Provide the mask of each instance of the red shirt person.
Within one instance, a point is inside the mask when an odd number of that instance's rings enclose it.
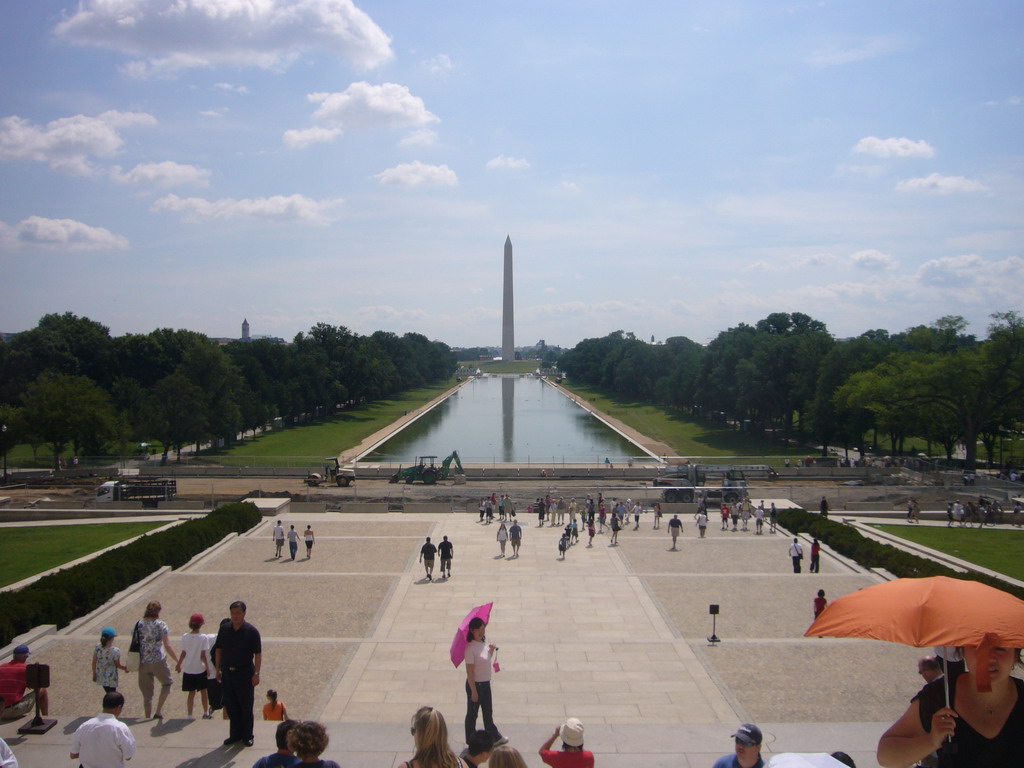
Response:
[[[539,754],[543,762],[553,768],[594,768],[595,762],[593,753],[583,749],[584,737],[584,726],[578,718],[569,718],[565,723],[555,729],[554,734],[540,747]],[[551,750],[553,743],[559,736],[562,741],[562,750]]]
[[[20,717],[28,713],[35,705],[35,692],[31,691],[26,692],[27,686],[27,661],[30,651],[27,645],[19,645],[14,649],[12,661],[0,665],[0,695],[3,699],[6,708],[5,717]],[[45,687],[38,690],[40,714],[44,716],[48,716],[48,691]]]

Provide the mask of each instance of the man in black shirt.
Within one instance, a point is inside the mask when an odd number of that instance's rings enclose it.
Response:
[[[426,542],[421,548],[420,557],[420,561],[424,563],[427,581],[432,581],[432,572],[434,564],[435,555],[437,551],[437,547],[431,543],[430,537],[426,537]]]
[[[447,536],[443,536],[443,540],[438,546],[440,561],[441,573],[442,577],[451,577],[451,563],[453,555],[453,544],[449,541]]]
[[[235,601],[229,606],[231,622],[220,627],[216,641],[217,649],[215,661],[217,676],[223,687],[223,702],[230,721],[229,737],[224,741],[225,745],[243,741],[246,746],[252,746],[254,741],[254,688],[259,685],[262,656],[261,637],[259,631],[251,624],[245,621],[246,605],[243,601]]]

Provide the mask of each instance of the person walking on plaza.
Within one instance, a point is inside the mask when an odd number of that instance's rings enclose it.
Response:
[[[554,768],[594,768],[595,762],[593,753],[584,749],[584,726],[578,718],[568,718],[566,722],[555,729],[554,733],[542,744],[539,750],[539,755],[543,763]],[[553,743],[560,738],[562,742],[562,750],[552,750]]]
[[[677,551],[677,540],[682,531],[682,521],[678,519],[678,515],[674,515],[668,524],[668,531],[672,539],[672,546],[671,551]]]
[[[803,558],[803,551],[802,546],[796,537],[794,537],[793,542],[789,549],[789,555],[792,559],[793,571],[795,573],[801,573],[801,562]]]
[[[596,533],[595,525],[592,519],[588,523],[588,535],[589,539],[588,544],[588,548],[593,548],[593,540]]]
[[[823,589],[819,589],[816,596],[813,601],[813,610],[815,619],[822,613],[827,606],[828,602],[825,596],[825,592]]]
[[[307,554],[306,560],[312,559],[311,558],[312,549],[315,542],[315,536],[311,525],[307,525],[307,527],[303,533],[304,542]]]
[[[209,640],[200,630],[206,621],[201,613],[194,613],[189,620],[190,632],[182,635],[181,644],[181,653],[177,662],[176,671],[182,673],[182,691],[187,692],[187,713],[190,719],[193,715],[194,700],[196,691],[200,691],[203,714],[209,714],[209,704],[207,688],[208,667],[211,662],[209,655]]]
[[[827,518],[830,509],[828,499],[824,496],[822,496],[819,507],[821,516]]]
[[[611,520],[611,529],[612,533],[609,546],[616,546],[618,543],[618,535],[621,528],[621,523],[619,515],[614,511]]]
[[[295,529],[295,525],[291,525],[287,533],[287,537],[290,554],[290,558],[293,562],[296,557],[298,549],[298,533]]]
[[[486,631],[487,625],[480,617],[475,617],[470,621],[467,633],[467,644],[464,657],[467,677],[465,687],[467,698],[467,710],[465,720],[465,733],[467,744],[470,737],[475,730],[478,715],[482,709],[484,729],[492,735],[494,747],[508,743],[493,722],[493,705],[491,685],[492,667],[497,667],[496,655],[498,650],[496,644],[486,644]]]
[[[730,517],[730,512],[728,504],[723,503],[720,508],[721,524],[721,530],[728,530],[729,519]]]
[[[508,531],[504,522],[502,522],[499,527],[496,538],[500,548],[500,557],[504,558],[506,554],[506,546],[508,539]]]
[[[701,510],[696,515],[696,521],[698,528],[700,538],[705,538],[708,522],[708,518],[705,511]]]
[[[449,540],[447,535],[445,535],[442,542],[438,546],[438,552],[440,560],[441,577],[445,578],[451,578],[451,564],[453,557],[453,544]]]
[[[102,713],[88,720],[78,727],[73,736],[70,754],[70,759],[79,761],[82,768],[122,768],[136,754],[136,742],[128,726],[118,719],[123,709],[124,697],[120,692],[105,692],[102,702]]]
[[[777,519],[778,513],[774,502],[771,502],[769,514],[770,534],[774,534],[777,533]]]
[[[755,523],[756,535],[763,535],[763,530],[765,513],[764,503],[762,499],[757,506],[754,512],[755,516]]]
[[[662,512],[660,502],[655,502],[653,506],[654,520],[653,529],[658,530],[660,527],[660,521],[662,516]]]
[[[431,539],[428,535],[420,551],[419,561],[423,563],[425,568],[425,576],[428,581],[432,581],[432,573],[437,547],[431,543]]]
[[[762,768],[765,764],[760,754],[763,737],[760,729],[755,724],[745,723],[731,736],[735,739],[735,753],[724,756],[715,761],[712,768]]]
[[[230,722],[229,735],[224,742],[225,746],[242,741],[247,747],[254,744],[254,689],[259,685],[262,660],[262,649],[261,636],[257,628],[246,620],[247,605],[242,601],[238,600],[229,605],[230,623],[222,624],[218,633],[216,659],[217,676],[223,687],[223,702]]]
[[[512,525],[509,529],[509,539],[512,549],[512,558],[519,558],[519,550],[522,539],[522,528],[514,519]]]
[[[135,630],[138,634],[140,651],[140,666],[138,674],[138,683],[143,699],[144,713],[147,720],[151,715],[159,720],[163,718],[162,708],[172,686],[173,680],[167,660],[168,655],[177,663],[178,657],[170,644],[168,625],[159,618],[162,607],[159,601],[151,601],[146,608],[143,619],[136,623]],[[156,707],[155,713],[151,713],[155,682],[159,682],[161,687]]]
[[[821,545],[816,537],[812,541],[810,557],[809,572],[816,573],[820,573],[820,557]]]
[[[281,557],[282,551],[285,541],[285,532],[281,520],[278,520],[276,525],[272,530],[272,536],[275,546],[275,558],[278,559]]]
[[[102,630],[100,641],[95,647],[92,658],[92,680],[102,686],[107,693],[116,691],[119,684],[118,669],[128,673],[130,669],[121,662],[121,652],[113,644],[116,633],[112,627],[107,627]]]

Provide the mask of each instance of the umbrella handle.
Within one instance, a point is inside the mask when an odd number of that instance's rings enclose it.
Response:
[[[952,708],[950,702],[948,667],[948,662],[945,656],[943,654],[943,678],[945,698],[946,705],[948,708]],[[952,734],[947,735],[947,743],[952,743]]]

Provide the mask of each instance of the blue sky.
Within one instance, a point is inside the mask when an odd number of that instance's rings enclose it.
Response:
[[[808,313],[842,337],[881,327],[894,332],[950,314],[963,315],[983,335],[990,313],[1024,306],[1024,55],[1019,42],[1024,6],[1017,2],[729,2],[361,2],[310,0],[38,0],[3,4],[0,43],[0,331],[24,331],[44,313],[71,311],[105,323],[116,334],[172,327],[237,337],[244,316],[256,334],[290,337],[322,320],[361,333],[415,331],[456,346],[501,344],[501,260],[506,234],[515,247],[517,342],[567,345],[622,328],[644,338],[684,335],[703,343],[727,327],[780,311]]]

